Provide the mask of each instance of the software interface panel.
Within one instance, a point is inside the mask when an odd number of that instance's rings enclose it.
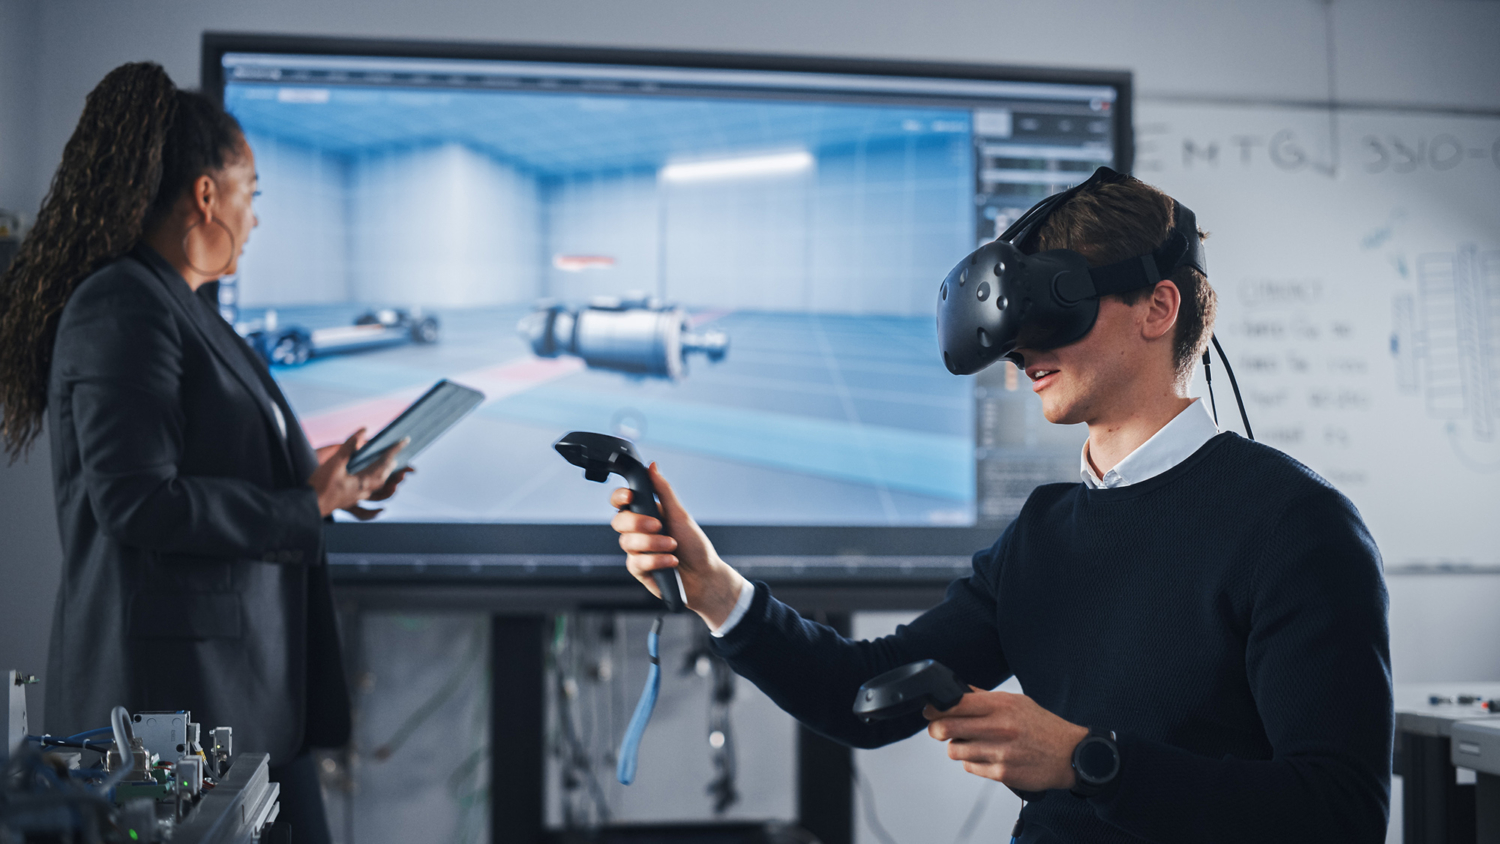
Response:
[[[483,390],[487,402],[416,461],[418,471],[389,505],[387,520],[523,523],[593,522],[608,515],[605,493],[553,453],[549,444],[569,429],[596,430],[628,437],[664,469],[705,524],[977,525],[1010,518],[1035,483],[1076,479],[1081,430],[1046,425],[1023,377],[1006,363],[972,379],[949,375],[936,350],[934,309],[937,284],[958,259],[1008,225],[1024,208],[1113,161],[1115,90],[1099,86],[682,68],[231,53],[224,56],[225,100],[254,148],[261,187],[259,221],[236,277],[220,285],[221,311],[268,361],[316,446],[338,441],[363,424],[373,433],[440,377]]]

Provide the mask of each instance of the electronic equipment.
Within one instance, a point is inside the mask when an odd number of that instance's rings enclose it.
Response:
[[[1012,518],[1036,484],[1075,479],[1082,430],[1046,426],[1038,402],[1003,366],[961,382],[941,365],[927,283],[1044,197],[1077,184],[1101,164],[1127,171],[1132,157],[1131,80],[1128,73],[794,57],[209,34],[204,37],[203,90],[221,95],[258,155],[260,224],[233,287],[219,286],[248,324],[274,310],[281,326],[344,329],[368,311],[399,307],[441,320],[442,339],[311,358],[272,372],[314,443],[337,441],[362,424],[375,431],[439,376],[472,385],[490,397],[455,436],[436,443],[378,521],[330,525],[328,551],[340,578],[600,579],[615,561],[595,491],[547,483],[554,459],[535,446],[571,429],[627,436],[658,459],[724,554],[744,561],[752,577],[947,582]],[[734,342],[718,362],[715,332]],[[674,378],[686,350],[691,373]]]
[[[26,687],[37,682],[37,677],[12,670],[7,673],[5,680],[6,690],[6,722],[7,728],[4,743],[0,747],[0,765],[4,764],[25,742],[29,731],[26,700]]]
[[[853,705],[853,714],[864,722],[891,719],[921,711],[925,706],[930,705],[939,710],[947,710],[956,705],[969,690],[968,686],[956,676],[952,670],[931,658],[907,664],[872,678],[860,687]]]
[[[246,844],[261,840],[279,813],[279,785],[268,780],[269,758],[265,753],[230,757],[230,727],[212,729],[213,747],[206,752],[200,742],[201,730],[188,711],[128,713],[122,706],[113,708],[110,726],[66,737],[22,734],[0,769],[0,841],[84,840],[112,844]],[[24,730],[24,686],[37,679],[11,670],[7,682],[21,693],[19,722]],[[11,703],[12,722],[17,722],[17,704]]]
[[[564,435],[554,443],[554,448],[569,462],[584,469],[586,479],[602,483],[612,474],[622,475],[633,493],[629,511],[661,520],[664,533],[666,522],[657,505],[654,487],[646,464],[629,441],[604,434],[575,431]],[[676,613],[685,610],[685,593],[679,572],[675,568],[669,570],[656,570],[651,573],[668,611]]]
[[[952,268],[939,286],[937,323],[940,353],[947,370],[956,375],[972,375],[1003,358],[1023,367],[1018,347],[1046,351],[1078,342],[1090,332],[1097,318],[1100,297],[1153,286],[1180,267],[1192,267],[1207,277],[1206,260],[1194,213],[1180,202],[1175,202],[1173,227],[1166,240],[1151,252],[1092,269],[1083,255],[1067,248],[1037,252],[1039,230],[1054,211],[1086,188],[1123,181],[1129,177],[1102,165],[1084,183],[1038,202],[994,241],[980,246]],[[1253,439],[1234,375],[1215,337],[1213,344],[1230,377],[1247,433]]]
[[[438,382],[351,456],[346,470],[352,474],[363,471],[376,463],[384,452],[406,438],[410,438],[406,446],[397,457],[394,469],[400,469],[437,440],[484,400],[484,393],[444,379]]]

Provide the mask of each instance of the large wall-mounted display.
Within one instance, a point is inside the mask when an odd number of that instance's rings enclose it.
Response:
[[[819,547],[880,553],[881,537],[916,528],[933,554],[989,542],[1037,482],[1076,479],[1081,430],[1048,426],[1019,374],[1006,363],[976,379],[952,377],[941,364],[934,337],[934,292],[952,264],[1040,198],[1077,183],[1099,165],[1130,166],[1129,75],[703,55],[330,41],[206,35],[205,89],[221,93],[255,150],[262,194],[239,276],[220,285],[221,310],[267,359],[315,444],[334,443],[362,424],[375,430],[440,377],[482,389],[488,401],[428,452],[382,519],[381,536],[420,535],[431,553],[476,549],[453,538],[476,526],[527,526],[537,551],[570,551],[565,525],[603,523],[609,516],[605,490],[585,482],[548,447],[566,430],[597,430],[630,438],[669,475],[704,524],[800,528]],[[375,525],[335,530],[335,546],[363,547],[357,533]],[[739,553],[765,551],[742,529]]]

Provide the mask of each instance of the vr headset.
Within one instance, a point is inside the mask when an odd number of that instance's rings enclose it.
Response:
[[[1091,269],[1083,255],[1069,249],[1036,252],[1039,231],[1054,210],[1084,190],[1097,185],[1122,182],[1130,178],[1107,167],[1101,167],[1084,183],[1048,198],[1032,207],[997,239],[972,252],[949,273],[940,287],[937,317],[939,345],[946,368],[956,375],[970,375],[1005,357],[1021,366],[1017,349],[1049,350],[1076,342],[1088,334],[1097,319],[1099,297],[1153,286],[1181,266],[1192,266],[1206,276],[1206,263],[1193,211],[1176,202],[1173,227],[1166,240],[1149,253]]]

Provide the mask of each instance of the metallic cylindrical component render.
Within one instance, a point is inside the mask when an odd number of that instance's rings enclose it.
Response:
[[[580,357],[590,368],[605,369],[626,374],[678,380],[686,374],[685,357],[686,353],[701,353],[714,361],[721,360],[727,352],[728,336],[718,330],[693,334],[687,312],[681,308],[651,307],[593,306],[575,311],[559,305],[548,305],[521,319],[517,329],[530,343],[535,353],[543,357],[554,357],[564,354]]]
[[[682,335],[688,326],[686,312],[678,309],[656,311],[648,310],[602,310],[590,308],[578,312],[573,331],[571,353],[581,358],[592,368],[607,369],[624,373],[678,379],[685,373],[682,351]]]

